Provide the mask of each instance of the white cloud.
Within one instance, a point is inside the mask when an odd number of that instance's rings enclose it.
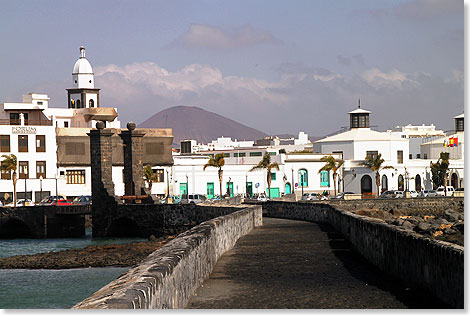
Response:
[[[364,108],[372,111],[373,115],[371,125],[377,125],[383,130],[399,125],[433,123],[438,127],[446,130],[452,128],[452,117],[462,111],[464,102],[463,71],[456,70],[447,78],[439,78],[423,72],[407,73],[396,69],[385,71],[378,68],[369,69],[360,75],[346,76],[324,68],[290,63],[281,65],[278,69],[281,75],[279,80],[271,81],[245,76],[226,75],[216,67],[198,64],[188,65],[175,71],[170,71],[151,61],[123,66],[111,65],[95,68],[96,86],[101,89],[100,105],[117,107],[122,122],[134,121],[139,124],[156,113],[166,108],[179,105],[196,106],[223,115],[257,129],[270,133],[296,133],[303,130],[314,136],[321,136],[348,125],[347,112],[355,108],[359,97]],[[50,84],[35,90],[49,94],[55,107],[65,96],[64,88],[68,86],[68,82],[58,84]]]
[[[387,73],[382,71],[377,68],[371,68],[362,73],[362,78],[370,85],[375,88],[385,88],[389,87],[396,88],[401,88],[406,83],[410,83],[417,86],[420,84],[416,81],[410,79],[410,76],[395,69],[394,69]]]
[[[281,44],[282,42],[270,33],[264,30],[254,28],[250,25],[246,25],[230,30],[224,30],[219,27],[199,24],[191,24],[188,30],[168,46],[172,48],[176,47],[191,48],[206,48],[218,50],[229,50],[243,47],[247,47],[265,43],[270,44]]]

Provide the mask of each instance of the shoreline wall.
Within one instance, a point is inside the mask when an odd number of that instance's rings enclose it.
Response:
[[[264,204],[262,209],[268,217],[302,220],[316,222],[325,222],[330,224],[347,239],[360,254],[381,270],[395,276],[410,285],[430,292],[451,306],[457,308],[464,308],[464,248],[461,246],[428,238],[403,228],[389,225],[381,220],[357,215],[343,209],[337,209],[335,203],[302,202],[298,203],[290,202],[272,201]]]
[[[262,225],[262,208],[260,204],[255,206],[248,206],[238,211],[202,223],[181,234],[169,243],[151,254],[139,264],[83,301],[75,305],[73,309],[161,309],[184,308],[190,298],[212,271],[218,259],[222,254],[231,249],[239,238],[248,233],[255,227]]]

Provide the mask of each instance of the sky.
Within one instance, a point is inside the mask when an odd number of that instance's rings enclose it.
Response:
[[[464,2],[457,0],[340,0],[334,1],[312,0],[236,0],[218,1],[199,0],[67,1],[16,1],[0,0],[0,102],[20,102],[22,95],[32,92],[49,94],[51,107],[67,107],[67,89],[72,87],[72,70],[82,44],[95,73],[95,87],[100,88],[100,106],[117,107],[123,127],[128,121],[140,123],[162,110],[177,105],[196,106],[222,115],[269,134],[306,132],[312,136],[323,136],[349,124],[348,112],[357,108],[359,97],[362,108],[371,111],[371,125],[382,131],[404,125],[433,124],[444,130],[453,129],[453,117],[464,111]]]

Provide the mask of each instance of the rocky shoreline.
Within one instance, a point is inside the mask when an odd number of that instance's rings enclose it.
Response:
[[[91,245],[84,248],[67,250],[55,252],[42,253],[31,255],[23,255],[0,258],[0,269],[66,269],[77,268],[100,267],[130,267],[136,265],[154,251],[160,248],[165,244],[172,240],[175,236],[167,236],[159,238],[150,237],[149,241],[124,244],[100,245]]]
[[[388,224],[398,226],[430,238],[455,244],[462,246],[464,246],[464,211],[462,207],[461,211],[450,209],[438,214],[432,213],[417,215],[409,215],[409,214],[397,211],[387,211],[375,209],[358,209],[351,212],[361,215],[377,218],[382,220]]]

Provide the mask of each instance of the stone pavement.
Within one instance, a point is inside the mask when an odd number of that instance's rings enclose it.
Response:
[[[342,309],[423,308],[448,308],[437,299],[401,285],[398,281],[386,275],[377,269],[352,250],[347,242],[327,224],[268,218],[263,218],[264,226],[257,228],[239,240],[234,248],[221,257],[211,275],[188,303],[187,308],[212,309],[322,309],[327,308]]]

